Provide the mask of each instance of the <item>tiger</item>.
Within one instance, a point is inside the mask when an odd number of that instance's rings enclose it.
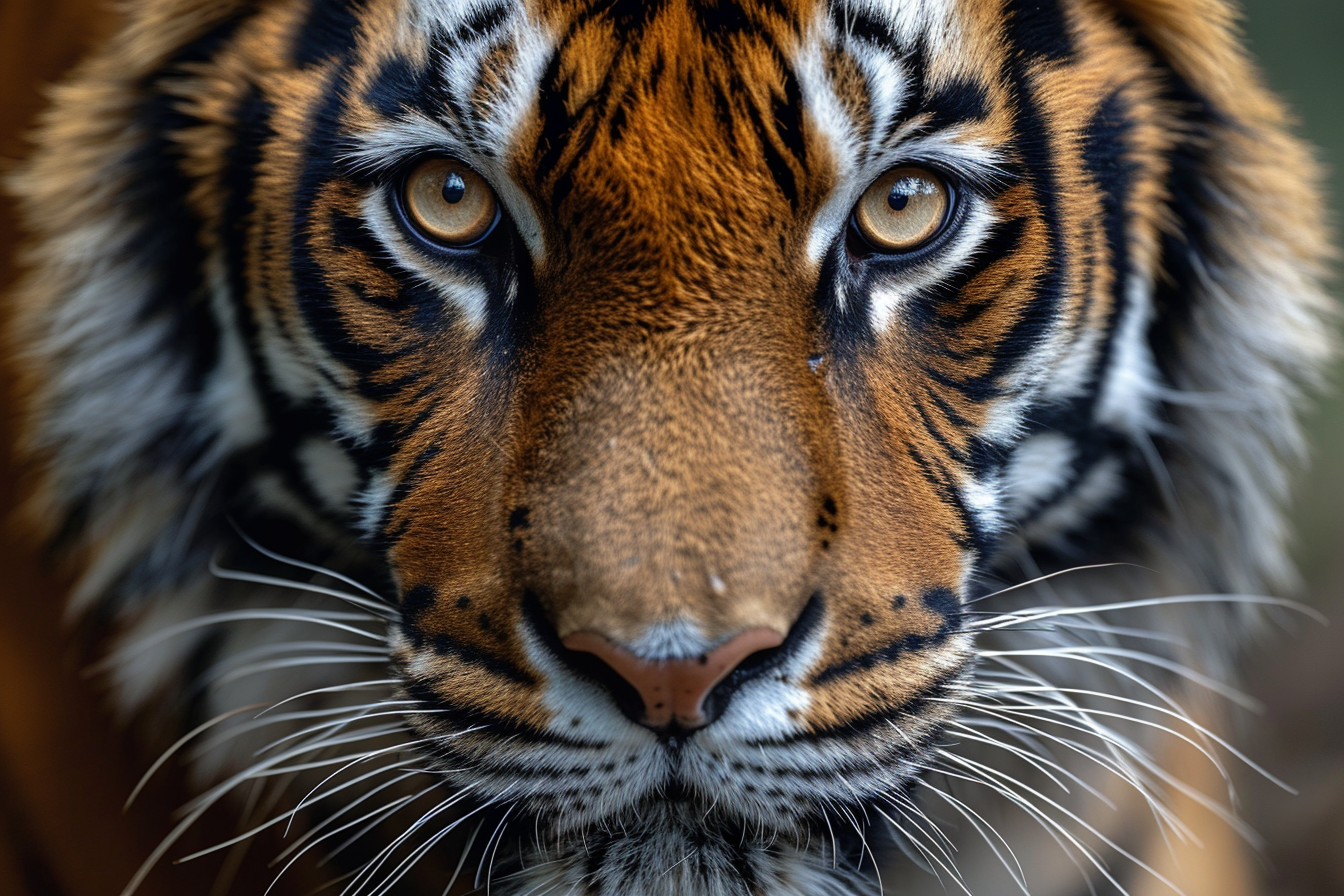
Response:
[[[173,853],[180,834],[207,812],[236,815],[240,835],[206,854],[282,826],[290,833],[274,874],[321,856],[345,896],[481,892],[602,896],[813,896],[1252,892],[1246,829],[1224,783],[1256,768],[1227,735],[1242,648],[1294,591],[1285,508],[1303,448],[1299,414],[1333,352],[1321,172],[1244,49],[1227,0],[135,0],[120,31],[55,90],[30,159],[10,180],[31,235],[25,278],[9,298],[9,351],[21,360],[27,456],[39,471],[23,517],[58,562],[78,572],[69,608],[91,634],[114,711],[160,766],[181,757],[200,794],[125,891]]]

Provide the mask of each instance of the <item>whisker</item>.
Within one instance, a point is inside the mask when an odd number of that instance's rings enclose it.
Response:
[[[364,703],[351,706],[331,707],[319,709],[296,711],[269,716],[256,716],[204,741],[196,747],[195,754],[200,755],[242,735],[277,724],[316,718],[327,718],[337,715],[355,713],[368,707]],[[255,709],[255,704],[243,709]]]
[[[311,696],[348,691],[371,689],[381,686],[400,686],[402,683],[400,679],[390,678],[392,679],[378,679],[341,684],[308,690],[276,702],[272,704],[258,714],[258,718],[285,704]]]
[[[209,614],[167,627],[115,650],[103,659],[88,666],[84,674],[90,676],[104,674],[129,658],[146,651],[165,641],[201,628],[233,622],[254,621],[290,621],[329,627],[362,637],[385,642],[385,636],[342,624],[343,622],[367,619],[353,614],[295,608],[281,609],[256,609],[231,611]]]
[[[991,767],[954,753],[940,750],[939,754],[943,760],[954,763],[985,777],[980,782],[991,787],[1055,829],[1073,844],[1105,878],[1123,894],[1129,892],[1114,876],[1101,858],[1058,822],[1011,788],[1016,787],[1037,798],[1078,825],[1112,850],[1146,871],[1178,893],[1180,889],[1163,875],[1103,834],[1092,825],[1057,802],[1026,784],[996,771]]]
[[[885,819],[907,842],[921,853],[927,863],[926,867],[941,880],[941,876],[930,866],[935,865],[944,870],[957,886],[967,896],[974,896],[968,888],[959,872],[955,867],[955,862],[949,865],[923,845],[880,806],[874,806],[874,810]],[[899,806],[892,806],[905,817],[904,813]],[[948,862],[952,862],[949,855]]]
[[[250,676],[273,671],[311,666],[388,665],[389,659],[380,651],[378,655],[361,658],[355,656],[325,655],[291,658],[252,664],[238,668],[216,679],[212,683],[221,685],[231,683]]]
[[[1025,581],[984,594],[965,601],[968,605],[1047,582],[1072,573],[1116,567],[1127,567],[1139,569],[1147,569],[1136,564],[1124,562],[1111,562],[1099,564],[1082,565],[1035,576]]]
[[[1229,742],[1208,728],[1195,721],[1179,707],[1171,709],[1124,697],[1079,689],[1079,693],[1142,707],[1157,713],[1177,719],[1188,725],[1202,737],[1222,748],[1269,781],[1287,792],[1296,794],[1296,790],[1269,772]],[[1220,771],[1225,780],[1231,779],[1220,760],[1207,748],[1175,730],[1147,720],[1103,711],[1079,707],[1077,711],[1127,720],[1140,725],[1159,729],[1182,739],[1199,749]],[[1047,686],[1047,690],[1064,694],[1068,689]],[[1086,662],[1087,657],[1078,657]]]
[[[300,805],[279,815],[269,819],[230,839],[177,859],[175,863],[182,864],[219,851],[254,837],[261,832],[282,822],[292,819],[301,812],[304,806]],[[325,798],[381,774],[398,770],[399,764],[393,763],[362,775],[331,790],[322,797]]]
[[[1031,896],[1026,881],[1025,873],[1015,853],[1004,837],[998,832],[996,828],[963,801],[940,789],[926,781],[925,785],[931,793],[944,801],[967,820],[981,837],[1025,896]],[[1003,854],[1004,850],[1012,860],[1011,866]],[[988,833],[994,834],[992,839]],[[998,847],[1001,843],[1003,851]]]
[[[212,560],[208,568],[211,574],[222,580],[261,585],[331,597],[365,610],[371,615],[390,622],[397,622],[401,616],[395,609],[384,603],[322,586],[254,573],[222,567]]]
[[[1297,601],[1260,595],[1211,594],[1207,595],[1185,595],[1124,601],[1106,604],[1071,607],[1050,606],[1002,614],[1000,620],[971,624],[978,630],[994,630],[1011,627],[1021,621],[1032,622],[1062,616],[1067,616],[1164,606],[1199,604],[1225,604],[1279,607],[1297,612],[1323,625],[1329,625],[1327,617],[1310,606]]]
[[[351,896],[360,892],[366,884],[371,883],[375,874],[387,861],[397,849],[438,815],[454,807],[468,796],[473,788],[468,786],[442,800],[422,815],[404,831],[385,846],[368,862],[342,892],[342,896]]]
[[[1131,660],[1163,669],[1217,694],[1249,711],[1256,712],[1264,710],[1262,704],[1237,689],[1182,664],[1151,653],[1124,648],[1099,645],[1008,650],[983,650],[979,655],[987,659],[1002,657],[1038,657],[1060,659],[1111,657]],[[1097,664],[1128,677],[1133,675],[1132,671],[1117,664]]]
[[[479,811],[483,811],[493,805],[492,801],[460,817],[453,820],[429,837],[426,842],[415,848],[394,871],[389,873],[370,896],[383,896],[414,867],[419,860],[445,838]],[[459,868],[465,861],[465,853],[459,861]],[[478,824],[477,831],[481,828]]]
[[[293,567],[332,578],[358,590],[379,602],[390,605],[392,603],[383,596],[357,581],[334,570],[295,559],[266,548],[242,530],[234,521],[230,520],[236,532],[248,546],[269,559]]]
[[[257,708],[266,704],[253,704],[224,712],[197,726],[182,736],[163,752],[140,778],[123,805],[123,813],[129,809],[148,782],[169,759],[194,738],[228,719]]]
[[[326,856],[320,865],[324,865],[369,831],[404,807],[438,789],[441,785],[436,782],[416,793],[404,795],[394,800],[315,838],[316,828],[284,851],[271,863],[271,867],[283,860],[288,853],[294,853],[276,875],[263,896],[267,896],[289,869],[311,849],[326,840],[362,823],[369,822]],[[389,782],[346,808],[351,808],[385,787],[398,783],[404,778],[399,778]],[[342,880],[357,874],[359,869],[338,879]],[[416,772],[409,772],[406,777],[413,777]]]

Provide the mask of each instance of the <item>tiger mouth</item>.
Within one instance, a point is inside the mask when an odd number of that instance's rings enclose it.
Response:
[[[710,692],[706,724],[694,728],[675,723],[654,727],[643,722],[643,704],[637,691],[592,654],[567,649],[540,615],[534,598],[525,600],[528,638],[550,660],[556,687],[577,688],[607,711],[601,726],[562,719],[547,728],[492,731],[488,720],[453,732],[440,722],[445,697],[419,684],[403,665],[407,692],[430,711],[411,717],[413,727],[431,743],[429,751],[451,787],[473,790],[478,804],[505,805],[531,821],[521,827],[557,842],[585,838],[595,831],[631,831],[655,827],[670,835],[695,819],[738,841],[762,844],[782,838],[804,842],[826,828],[837,811],[860,816],[874,803],[902,799],[922,774],[923,758],[941,736],[950,713],[946,697],[968,683],[974,660],[971,651],[963,652],[956,673],[897,712],[889,709],[856,713],[841,725],[811,727],[764,738],[747,732],[752,716],[771,712],[770,687],[805,678],[813,657],[806,655],[825,625],[824,602],[815,596],[783,644],[754,654]]]

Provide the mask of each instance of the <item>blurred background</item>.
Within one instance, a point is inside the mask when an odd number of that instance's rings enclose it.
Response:
[[[43,576],[10,537],[0,537],[0,775],[0,896],[91,896],[116,893],[162,834],[171,808],[182,800],[180,781],[162,780],[127,817],[119,809],[142,763],[113,735],[59,625],[62,584]],[[1264,715],[1243,721],[1249,754],[1302,791],[1294,797],[1247,775],[1241,780],[1244,814],[1268,841],[1262,866],[1265,892],[1277,896],[1344,896],[1344,372],[1343,366],[1332,376],[1332,391],[1310,415],[1314,469],[1298,490],[1299,553],[1309,599],[1336,622],[1330,629],[1307,623],[1268,638],[1245,662],[1246,688],[1266,704]],[[1264,65],[1269,81],[1297,109],[1305,135],[1318,145],[1332,172],[1330,186],[1337,210],[1344,183],[1344,0],[1248,0],[1246,28],[1250,45]],[[38,85],[50,81],[77,59],[107,26],[108,15],[90,11],[90,0],[0,0],[0,172],[24,153],[21,134],[42,104]],[[147,881],[141,896],[210,894],[215,866],[161,867]],[[15,498],[17,475],[6,462],[13,429],[6,402],[0,412],[0,516]],[[0,198],[0,291],[13,276],[8,259],[15,235],[10,207]],[[261,892],[265,885],[243,879],[235,893]]]
[[[1308,623],[1266,642],[1244,664],[1248,690],[1267,705],[1264,715],[1247,723],[1249,753],[1302,792],[1294,797],[1260,780],[1242,780],[1245,815],[1270,843],[1264,869],[1269,892],[1278,896],[1339,896],[1344,893],[1344,370],[1337,364],[1329,393],[1309,418],[1314,460],[1311,474],[1299,483],[1296,517],[1299,535],[1298,553],[1311,600],[1334,622],[1327,630]],[[1330,169],[1330,184],[1337,225],[1344,188],[1344,0],[1245,0],[1249,44],[1264,66],[1269,82],[1298,111],[1302,133],[1318,144]],[[1334,285],[1335,296],[1344,299],[1338,278]]]

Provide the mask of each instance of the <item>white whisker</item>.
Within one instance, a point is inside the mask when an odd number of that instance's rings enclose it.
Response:
[[[280,554],[265,547],[241,530],[235,523],[233,528],[247,545],[267,558],[289,566],[332,578],[358,590],[384,605],[389,605],[391,601],[359,582],[334,570],[309,563]]]
[[[257,609],[232,611],[209,614],[167,627],[115,650],[102,660],[89,666],[85,674],[92,675],[103,674],[127,659],[152,648],[165,641],[201,628],[234,622],[261,621],[291,621],[328,627],[373,640],[386,642],[385,636],[342,624],[346,621],[357,621],[367,619],[353,614],[293,608],[280,610]]]
[[[398,612],[387,604],[330,588],[271,576],[224,568],[212,561],[208,571],[217,578],[228,581],[269,586],[278,588],[331,597],[365,610],[372,616],[394,622],[400,618]]]
[[[1223,604],[1277,607],[1295,611],[1323,625],[1328,625],[1328,619],[1320,612],[1301,602],[1286,599],[1255,595],[1211,595],[1187,595],[1116,602],[1107,604],[1067,607],[1052,606],[1011,612],[987,620],[972,622],[969,627],[981,631],[1007,628],[1024,623],[1031,623],[1062,616],[1070,616],[1154,607],[1200,604]]]

